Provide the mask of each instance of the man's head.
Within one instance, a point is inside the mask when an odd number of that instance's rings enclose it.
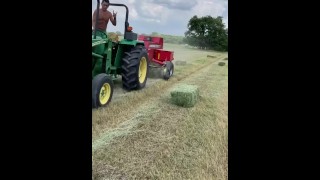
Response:
[[[109,0],[102,0],[101,4],[103,12],[104,11],[106,11],[109,6]]]

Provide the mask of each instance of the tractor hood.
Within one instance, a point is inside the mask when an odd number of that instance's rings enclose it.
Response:
[[[107,41],[108,40],[102,39],[92,39],[92,47],[102,44],[105,44]]]

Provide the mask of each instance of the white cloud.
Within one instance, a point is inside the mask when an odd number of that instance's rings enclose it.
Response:
[[[135,8],[132,8],[129,14],[131,18],[132,17],[133,19],[137,19],[139,17],[137,12]]]
[[[160,20],[149,18],[143,18],[144,21],[149,22],[153,22],[160,23]]]
[[[225,5],[225,1],[223,0],[213,0],[209,1],[204,1],[204,3],[198,3],[197,7],[196,5],[192,12],[198,16],[205,16],[210,15],[214,17],[218,16],[222,16],[223,12],[227,10],[227,6]]]
[[[140,11],[138,12],[145,17],[161,17],[162,14],[163,16],[163,11],[164,7],[163,6],[149,3],[141,3],[140,7],[139,5],[138,7]]]
[[[170,9],[174,9],[187,10],[193,9],[191,8],[196,5],[199,2],[195,1],[191,1],[179,0],[153,0],[151,1],[155,4],[159,4],[167,7]]]

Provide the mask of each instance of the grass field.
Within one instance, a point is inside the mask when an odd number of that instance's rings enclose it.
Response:
[[[228,179],[228,174],[228,66],[228,61],[224,60],[228,54],[187,48],[182,45],[165,44],[164,49],[175,51],[175,61],[187,61],[185,66],[175,66],[174,76],[168,81],[160,79],[148,79],[146,88],[140,91],[126,92],[121,89],[121,80],[115,81],[116,87],[112,101],[109,106],[105,108],[93,109],[92,139],[93,161],[93,179]],[[200,92],[200,101],[192,108],[183,108],[170,103],[170,90],[181,83],[199,86]],[[220,61],[226,62],[226,66],[217,66]],[[207,57],[208,54],[215,57]]]

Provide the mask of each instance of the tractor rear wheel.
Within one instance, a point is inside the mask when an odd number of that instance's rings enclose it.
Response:
[[[113,93],[114,85],[112,80],[111,77],[107,76],[108,75],[103,73],[94,77],[93,81],[92,82],[92,106],[95,108],[97,108],[101,106],[105,106],[111,101]]]
[[[167,80],[173,75],[174,69],[174,65],[171,61],[167,61],[169,62],[166,62],[166,66],[164,68],[163,73],[163,77],[166,81]]]
[[[148,71],[149,62],[148,57],[147,50],[142,46],[137,46],[132,48],[129,52],[125,52],[124,57],[122,60],[122,78],[123,88],[129,91],[132,90],[138,90],[144,88],[146,84]]]

